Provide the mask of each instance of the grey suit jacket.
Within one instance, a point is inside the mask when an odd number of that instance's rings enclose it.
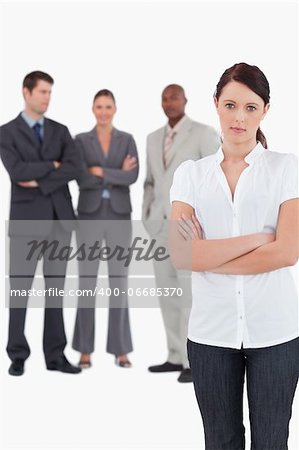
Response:
[[[80,160],[77,155],[74,143],[67,128],[63,125],[47,118],[44,122],[44,137],[41,149],[38,144],[33,131],[27,124],[20,114],[17,118],[2,126],[0,130],[0,149],[2,161],[11,179],[11,194],[10,219],[14,221],[26,220],[35,221],[51,221],[55,210],[56,215],[66,229],[72,229],[75,218],[67,182],[77,177],[80,169]],[[17,182],[37,180],[39,185],[35,188],[26,188],[19,186]],[[10,235],[20,234],[18,223],[12,222],[9,231]],[[50,222],[45,222],[39,233],[48,234],[51,226]],[[53,160],[61,161],[60,169],[55,169]],[[25,235],[32,233],[32,228],[26,231],[25,227],[21,233]]]
[[[166,128],[165,126],[150,134],[147,139],[147,169],[146,178],[144,184],[144,193],[142,211],[142,218],[144,226],[150,235],[157,235],[163,226],[163,219],[169,219],[171,210],[169,195],[174,173],[177,167],[185,160],[197,160],[216,152],[220,145],[220,137],[212,127],[194,121],[187,117],[179,129],[169,152],[169,164],[167,168],[164,168],[163,159],[163,151]]]
[[[130,134],[113,128],[111,141],[107,160],[105,157],[101,148],[96,131],[95,127],[89,132],[83,133],[76,136],[75,143],[77,148],[81,155],[82,162],[81,173],[78,179],[80,190],[78,205],[78,215],[80,219],[80,213],[88,214],[95,211],[100,207],[102,200],[102,193],[104,189],[108,189],[110,193],[110,200],[112,209],[116,212],[123,214],[131,212],[132,208],[130,198],[129,186],[137,180],[139,169],[137,149],[133,136]],[[137,164],[136,168],[130,171],[126,171],[122,170],[122,165],[125,158],[128,154],[137,158]],[[88,174],[87,168],[91,166],[101,166],[104,170],[104,178],[95,176]]]

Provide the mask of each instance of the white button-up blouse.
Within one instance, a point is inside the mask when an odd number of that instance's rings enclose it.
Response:
[[[283,201],[298,197],[298,168],[296,155],[265,150],[259,142],[244,160],[250,165],[244,169],[238,181],[233,199],[225,176],[220,164],[224,157],[222,148],[215,154],[196,161],[188,160],[181,164],[175,172],[169,200],[185,202],[193,207],[201,225],[206,239],[227,238],[261,232],[275,232],[278,218],[279,208]],[[298,337],[298,302],[295,282],[290,268],[283,268],[269,272],[253,275],[229,275],[206,272],[192,272],[192,307],[189,322],[188,336],[190,340],[203,344],[240,349],[242,345],[246,348],[266,347],[282,343]]]

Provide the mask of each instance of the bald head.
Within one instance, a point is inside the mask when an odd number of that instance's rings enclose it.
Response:
[[[162,106],[163,110],[169,121],[169,124],[172,128],[185,114],[185,108],[187,101],[184,90],[181,85],[174,84],[170,84],[163,89],[162,96]]]

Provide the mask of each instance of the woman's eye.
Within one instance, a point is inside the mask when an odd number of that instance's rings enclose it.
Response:
[[[256,107],[251,105],[250,105],[247,107],[249,111],[255,111],[256,109]]]
[[[227,103],[226,105],[225,103],[225,108],[229,109],[233,109],[234,107],[235,106],[231,103]]]

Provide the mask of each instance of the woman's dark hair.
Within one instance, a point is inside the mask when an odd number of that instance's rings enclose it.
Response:
[[[47,82],[51,84],[52,86],[54,83],[54,79],[48,74],[44,72],[40,71],[34,71],[26,75],[23,81],[23,88],[27,88],[31,94],[32,91],[36,86],[39,80],[42,80]]]
[[[257,66],[249,65],[245,63],[237,63],[231,67],[226,70],[222,75],[216,87],[216,90],[213,96],[218,100],[224,87],[231,81],[236,81],[241,83],[245,85],[263,99],[265,105],[269,104],[270,98],[270,90],[268,81],[264,74]],[[263,146],[265,148],[267,148],[267,142],[265,137],[260,128],[258,128],[256,138]]]
[[[113,94],[110,90],[106,89],[102,89],[96,93],[94,97],[93,102],[94,103],[96,99],[102,96],[106,96],[111,98],[113,100],[114,104],[116,103],[115,100],[115,98]]]

